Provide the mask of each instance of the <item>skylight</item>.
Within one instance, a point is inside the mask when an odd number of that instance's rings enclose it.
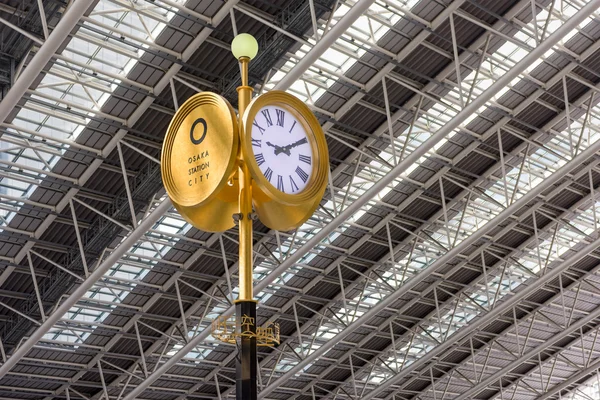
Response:
[[[155,48],[154,40],[166,26],[165,22],[172,18],[174,8],[158,4],[146,7],[138,13],[130,11],[117,0],[100,0],[88,18],[84,17],[82,25],[37,87],[36,91],[29,91],[30,98],[21,109],[11,124],[0,124],[3,134],[3,145],[8,147],[0,161],[10,172],[3,172],[0,179],[3,196],[11,200],[16,207],[22,206],[45,176],[54,176],[76,183],[72,178],[51,172],[54,166],[67,150],[75,151],[79,149],[90,150],[98,154],[98,150],[74,143],[92,117],[105,117],[120,123],[127,122],[101,112],[101,108],[119,84],[124,82],[144,91],[151,89],[127,79],[126,75],[148,49]],[[0,210],[1,226],[6,225],[15,214],[6,210]],[[28,181],[18,176],[18,171],[29,176]],[[106,35],[112,35],[120,40],[106,40]],[[142,42],[138,49],[132,44]]]
[[[147,49],[155,48],[154,40],[166,26],[165,22],[173,18],[175,9],[159,4],[149,6],[139,13],[130,11],[117,0],[100,0],[66,48],[11,124],[6,130],[9,136],[37,138],[40,134],[59,140],[59,145],[50,140],[50,145],[23,149],[13,152],[12,162],[26,170],[37,171],[37,178],[41,179],[48,174],[67,149],[73,150],[81,146],[74,142],[93,116],[116,119],[99,111],[120,83],[130,81],[125,77]],[[130,250],[129,254],[107,272],[104,279],[92,287],[80,301],[64,318],[84,324],[68,328],[56,327],[45,335],[44,339],[54,343],[68,343],[81,344],[93,332],[93,328],[102,322],[143,279],[148,272],[178,240],[167,242],[146,237]],[[154,230],[159,233],[182,235],[189,229],[189,225],[166,215],[155,225]],[[20,197],[27,198],[36,188],[37,184],[21,185],[20,190],[12,189],[8,192],[18,205]],[[66,107],[75,109],[85,116],[78,119],[65,112],[52,112],[53,107]],[[103,34],[115,34],[119,34],[123,41],[105,41]],[[15,185],[16,180],[4,178],[1,182],[6,185]],[[143,44],[135,50],[124,42]],[[6,225],[14,214],[9,212],[3,220]],[[82,328],[87,323],[92,329]],[[148,89],[135,83],[142,90]]]

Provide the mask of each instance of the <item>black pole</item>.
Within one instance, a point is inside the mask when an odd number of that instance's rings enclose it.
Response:
[[[236,400],[257,400],[257,359],[256,334],[256,301],[236,301],[236,333],[238,333],[236,340],[238,354],[236,358]]]

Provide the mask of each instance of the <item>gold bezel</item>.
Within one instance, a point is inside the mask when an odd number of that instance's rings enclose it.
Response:
[[[239,141],[237,137],[238,131],[238,124],[234,109],[226,99],[214,93],[208,92],[203,92],[190,97],[177,111],[171,121],[164,139],[161,155],[161,174],[166,191],[175,204],[185,207],[193,207],[208,203],[217,196],[233,173],[238,152]],[[218,161],[226,164],[223,175],[210,193],[206,194],[201,191],[185,190],[178,188],[173,175],[178,173],[172,165],[171,160],[172,152],[180,150],[173,147],[181,126],[187,117],[202,106],[212,106],[206,111],[218,120],[226,127],[219,130],[221,135],[230,134],[232,141],[231,146],[226,146],[225,159],[219,157]]]
[[[252,177],[262,192],[268,197],[280,203],[291,206],[315,201],[317,196],[321,196],[327,184],[327,179],[329,159],[326,140],[320,124],[310,109],[300,100],[294,96],[282,91],[271,91],[256,98],[250,103],[240,121],[241,141],[241,148],[243,156]],[[296,194],[283,193],[270,183],[264,176],[255,160],[251,142],[252,124],[257,113],[265,106],[276,106],[286,110],[293,114],[304,128],[307,133],[309,142],[312,148],[314,163],[312,172],[305,189]]]

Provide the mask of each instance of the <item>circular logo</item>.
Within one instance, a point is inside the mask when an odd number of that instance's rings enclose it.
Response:
[[[202,143],[206,136],[207,132],[207,124],[204,118],[197,118],[192,125],[191,129],[190,130],[190,139],[193,144],[197,145]],[[194,131],[196,127],[199,124],[201,124],[203,128],[203,132],[200,138],[198,139],[197,140],[194,136]]]

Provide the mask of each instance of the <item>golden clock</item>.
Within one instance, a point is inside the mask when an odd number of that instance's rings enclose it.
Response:
[[[318,205],[326,188],[329,169],[327,144],[319,122],[307,106],[300,99],[281,91],[272,91],[256,98],[248,106],[241,120],[241,148],[245,162],[255,183],[253,190],[254,207],[261,221],[271,229],[286,230],[297,228],[311,216]]]

